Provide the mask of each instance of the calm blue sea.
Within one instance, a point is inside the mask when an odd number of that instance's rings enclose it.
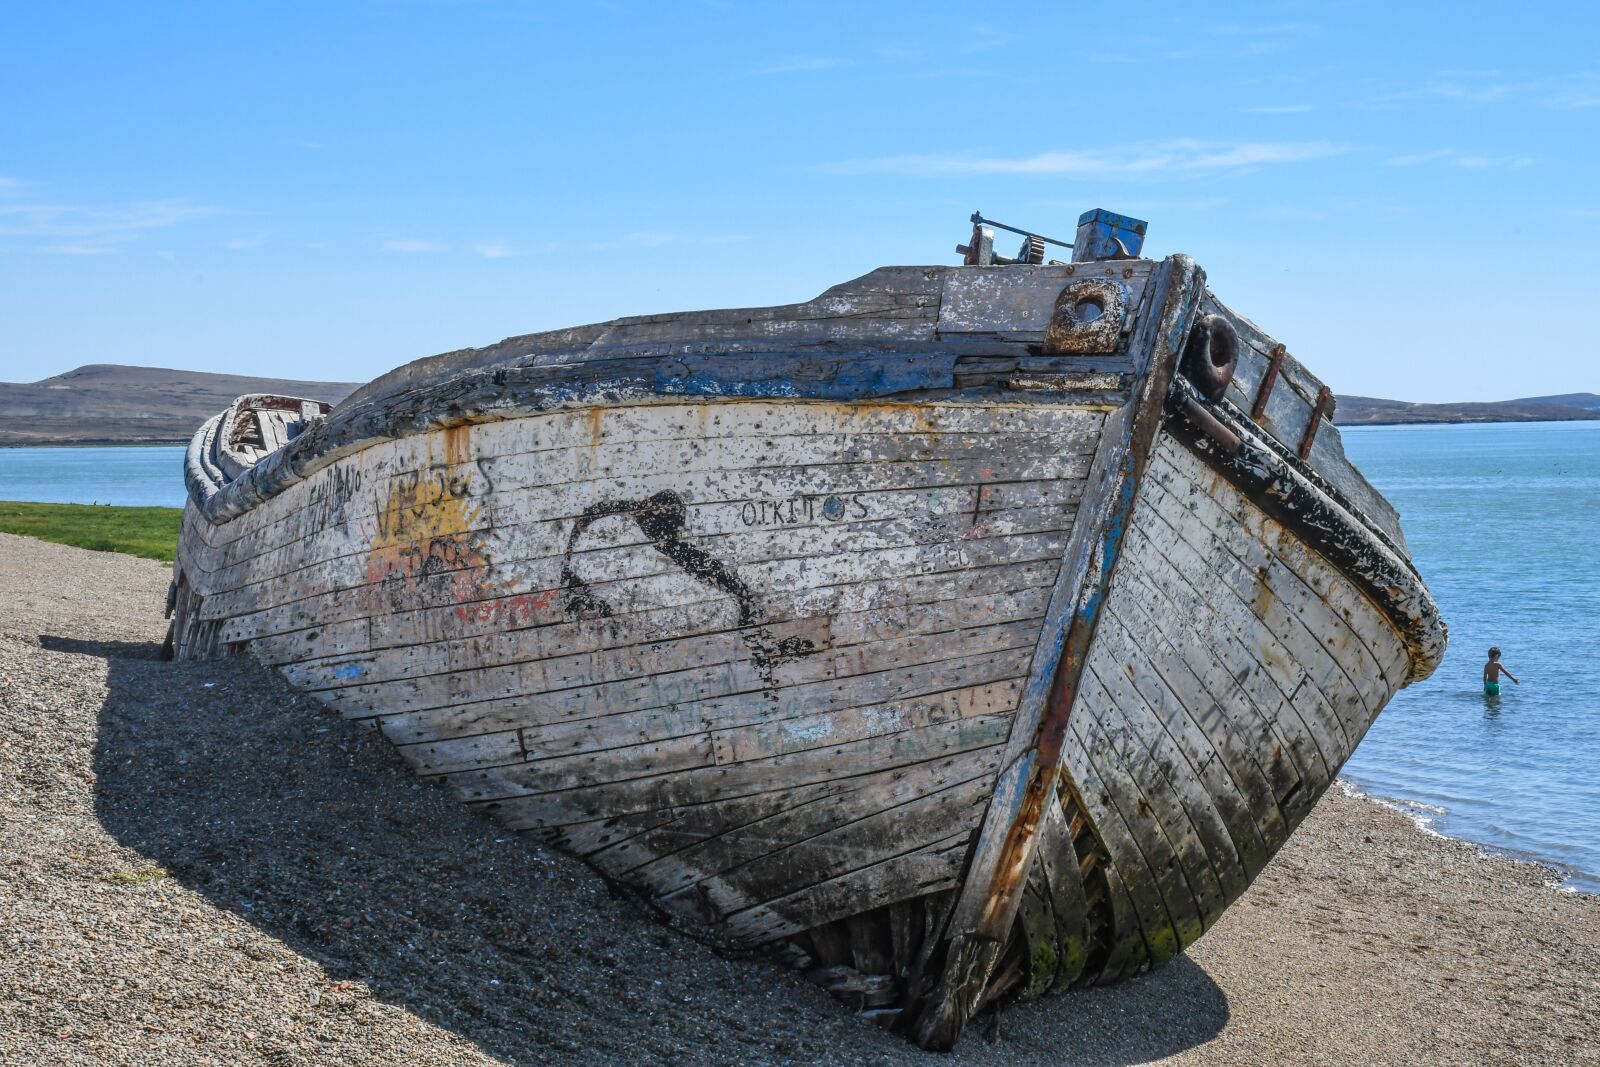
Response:
[[[1366,793],[1403,800],[1442,833],[1553,863],[1573,872],[1569,885],[1600,892],[1600,534],[1600,422],[1345,429],[1345,451],[1400,510],[1408,544],[1451,629],[1448,653],[1433,677],[1400,692],[1378,719],[1346,768],[1345,775]],[[1482,693],[1481,669],[1492,644],[1522,684],[1504,683],[1499,698]]]
[[[1600,422],[1503,425],[1345,429],[1347,453],[1401,511],[1409,544],[1452,629],[1448,655],[1433,677],[1398,694],[1348,764],[1345,775],[1366,792],[1399,800],[1439,831],[1573,870],[1573,886],[1600,892],[1600,505]],[[181,447],[0,449],[0,499],[182,506]],[[1498,700],[1482,694],[1481,667],[1489,645],[1498,644],[1521,686],[1506,684]]]
[[[0,499],[43,502],[182,507],[187,497],[182,477],[184,446],[123,447],[0,448]]]

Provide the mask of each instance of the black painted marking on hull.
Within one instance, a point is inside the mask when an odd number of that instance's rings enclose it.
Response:
[[[776,684],[772,671],[778,665],[812,655],[818,650],[810,639],[796,636],[776,638],[762,625],[763,613],[751,588],[727,565],[703,549],[683,539],[688,509],[682,496],[668,489],[646,498],[602,501],[586,509],[574,522],[563,557],[561,580],[568,615],[610,618],[615,612],[575,571],[571,560],[581,538],[596,521],[613,515],[630,518],[655,549],[697,581],[730,595],[739,607],[738,623],[751,650],[754,663],[770,686]]]

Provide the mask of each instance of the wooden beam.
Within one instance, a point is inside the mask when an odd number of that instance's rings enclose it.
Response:
[[[1047,803],[1054,801],[1070,714],[1150,452],[1160,427],[1169,386],[1192,319],[1204,289],[1204,274],[1187,257],[1173,256],[1164,262],[1150,291],[1158,313],[1145,312],[1131,349],[1142,354],[1133,399],[1109,416],[1036,654],[1030,687],[1047,688],[1044,699],[1018,713],[1007,752],[960,897],[944,935],[945,956],[938,985],[921,1006],[912,1028],[913,1038],[925,1048],[949,1049],[982,1001],[1019,905]]]

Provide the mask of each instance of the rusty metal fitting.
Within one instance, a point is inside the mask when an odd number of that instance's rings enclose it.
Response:
[[[1242,447],[1242,441],[1236,433],[1215,416],[1209,408],[1192,398],[1184,398],[1182,409],[1186,417],[1203,433],[1214,442],[1223,455],[1230,458],[1238,454]]]
[[[1195,323],[1190,332],[1183,356],[1183,372],[1208,401],[1215,403],[1225,395],[1237,367],[1238,341],[1236,331],[1226,319],[1218,315],[1208,315]]]
[[[1043,349],[1047,355],[1105,353],[1115,352],[1119,346],[1126,310],[1125,287],[1108,279],[1090,278],[1072,282],[1062,289],[1055,302],[1053,313],[1047,329]]]

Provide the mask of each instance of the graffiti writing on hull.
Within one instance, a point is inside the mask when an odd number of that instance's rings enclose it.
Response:
[[[746,526],[817,524],[819,520],[825,524],[864,519],[869,516],[869,508],[859,495],[840,496],[830,495],[823,497],[805,494],[779,498],[766,498],[743,502],[740,512],[741,522]]]
[[[568,538],[560,576],[568,615],[608,618],[614,614],[609,604],[576,573],[573,558],[581,540],[594,523],[606,517],[621,516],[631,520],[653,547],[690,577],[733,598],[738,607],[738,622],[756,665],[769,685],[773,682],[771,671],[776,665],[812,655],[818,649],[810,638],[791,636],[776,639],[763,624],[762,613],[751,589],[730,567],[701,548],[683,539],[688,510],[681,495],[668,490],[640,499],[604,501],[589,507],[576,519]]]
[[[489,542],[495,535],[493,511],[481,502],[494,491],[485,459],[475,462],[475,478],[461,461],[398,471],[379,489],[375,501],[377,536],[372,540],[367,562],[367,585],[394,610],[408,610],[424,586],[435,588],[457,603],[479,600],[493,590],[484,583],[490,562]]]
[[[342,526],[346,523],[345,508],[359,493],[362,482],[362,470],[356,466],[339,464],[328,468],[318,476],[311,489],[304,520],[307,529],[316,531],[336,524]]]

